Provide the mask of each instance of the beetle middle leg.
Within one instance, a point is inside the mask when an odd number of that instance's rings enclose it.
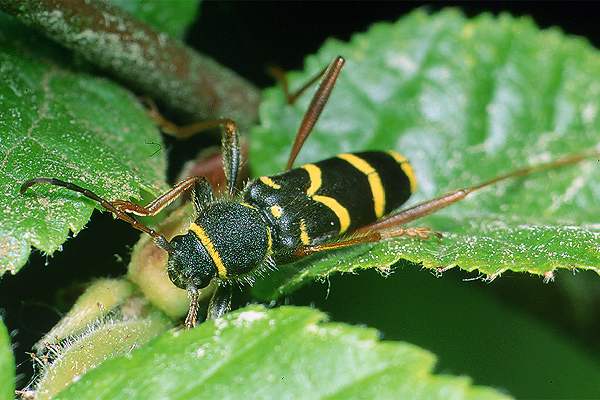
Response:
[[[294,104],[297,99],[309,88],[319,80],[326,72],[328,67],[323,68],[321,71],[313,76],[299,88],[292,92],[290,91],[289,87],[289,83],[285,72],[282,68],[278,67],[270,67],[268,70],[270,74],[279,84],[286,98],[287,103],[290,105]]]
[[[204,121],[182,126],[176,125],[161,115],[153,100],[144,99],[149,106],[149,115],[161,129],[164,132],[179,139],[187,139],[201,132],[220,127],[222,132],[222,150],[225,176],[227,180],[227,188],[230,195],[234,194],[235,189],[240,169],[241,161],[241,149],[239,141],[239,131],[237,125],[233,120],[225,118]]]
[[[470,194],[500,182],[513,178],[527,176],[536,173],[575,164],[587,158],[597,157],[600,153],[596,152],[585,153],[572,155],[557,159],[552,161],[518,169],[482,182],[478,184],[460,189],[455,190],[441,196],[423,202],[394,214],[388,216],[378,221],[360,228],[355,232],[360,233],[382,230],[395,227],[415,220],[431,214],[439,210],[447,207],[464,199]]]

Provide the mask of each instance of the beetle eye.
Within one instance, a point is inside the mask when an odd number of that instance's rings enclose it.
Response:
[[[174,237],[171,241],[174,251],[169,254],[167,270],[169,277],[173,284],[182,289],[187,289],[191,287],[199,289],[207,286],[215,275],[215,272],[210,259],[205,249],[201,246],[191,232],[187,234]]]
[[[168,265],[167,269],[168,275],[173,284],[178,287],[182,289],[186,289],[188,285],[186,283],[190,280],[183,273],[183,269],[181,265],[179,265],[178,261],[177,252],[173,252],[173,253],[169,255]]]

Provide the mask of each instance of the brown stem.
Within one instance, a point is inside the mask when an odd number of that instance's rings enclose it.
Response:
[[[201,120],[225,117],[233,119],[245,129],[256,120],[259,98],[258,90],[251,84],[206,56],[200,55],[177,40],[154,30],[118,8],[102,1],[68,0],[0,0],[0,9],[13,15],[23,22],[44,32],[47,36],[84,56],[87,60],[109,72],[142,94],[152,97],[169,109],[191,120]]]

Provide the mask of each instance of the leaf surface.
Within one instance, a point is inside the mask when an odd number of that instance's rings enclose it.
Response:
[[[430,374],[435,358],[429,353],[412,345],[399,342],[379,342],[375,330],[331,323],[323,323],[324,314],[308,308],[283,307],[272,310],[252,306],[230,314],[219,320],[205,323],[196,329],[168,333],[126,356],[108,361],[86,375],[58,395],[57,399],[69,399],[93,397],[117,399],[134,398],[157,399],[220,398],[225,399],[254,398],[309,398],[322,399],[369,398],[461,399],[466,398],[502,399],[507,397],[489,388],[472,386],[468,378]]]
[[[24,34],[36,36],[9,17],[0,13],[0,81],[0,192],[4,194],[0,199],[0,274],[9,271],[15,274],[27,259],[32,246],[50,255],[59,248],[71,232],[75,234],[80,231],[88,220],[95,206],[94,202],[68,190],[41,185],[30,189],[23,197],[18,193],[20,185],[27,179],[41,176],[58,178],[81,185],[108,199],[139,199],[145,194],[157,194],[165,188],[165,171],[166,163],[159,134],[134,96],[110,81],[69,69],[59,61],[65,53],[37,36],[39,51],[30,47],[35,40],[23,39]]]
[[[10,400],[14,398],[15,382],[15,362],[8,331],[1,318],[0,319],[0,400]]]
[[[471,185],[517,168],[600,147],[600,117],[598,112],[600,89],[600,57],[597,51],[580,38],[566,37],[555,29],[540,31],[528,18],[483,15],[469,20],[453,9],[431,15],[419,10],[393,24],[380,22],[347,43],[329,39],[317,54],[307,58],[305,72],[290,74],[291,87],[298,87],[340,54],[348,60],[325,110],[296,165],[334,156],[341,152],[396,149],[412,162],[419,188],[408,205],[463,187]],[[321,255],[287,266],[256,286],[255,293],[262,298],[275,298],[310,280],[324,277],[333,271],[348,272],[360,268],[386,268],[402,258],[431,268],[458,267],[493,278],[509,270],[549,276],[555,268],[580,268],[600,271],[600,163],[593,158],[580,164],[498,184],[432,216],[416,221],[414,225],[430,227],[445,234],[441,241],[394,240]],[[311,98],[307,93],[294,106],[287,106],[279,88],[266,89],[260,112],[262,124],[253,130],[251,154],[256,175],[272,174],[281,171],[297,128]]]

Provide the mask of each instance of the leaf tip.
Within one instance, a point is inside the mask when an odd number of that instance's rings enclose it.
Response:
[[[21,240],[6,232],[0,232],[0,276],[8,272],[13,275],[17,273],[20,268],[26,263],[30,252],[30,247],[26,240]]]

